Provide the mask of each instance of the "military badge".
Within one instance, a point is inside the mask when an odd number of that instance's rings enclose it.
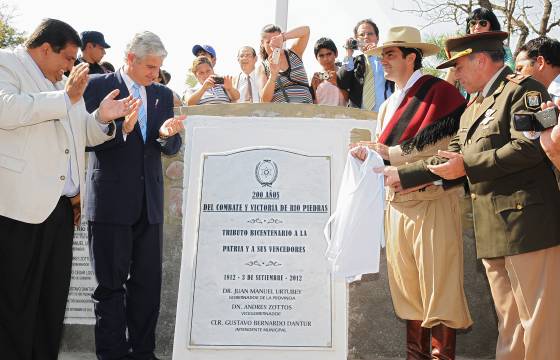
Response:
[[[540,106],[542,102],[542,97],[540,92],[536,91],[530,91],[526,93],[524,98],[526,107],[531,110],[536,110],[540,109]]]
[[[535,140],[539,138],[541,133],[538,131],[523,131],[523,135],[530,140]]]

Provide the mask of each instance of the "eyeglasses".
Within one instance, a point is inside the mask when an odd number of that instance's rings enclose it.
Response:
[[[488,25],[488,21],[486,20],[470,20],[469,23],[469,27],[475,27],[478,23],[480,27],[486,27]]]
[[[364,32],[356,34],[360,37],[363,37],[375,35],[375,33],[373,32]]]

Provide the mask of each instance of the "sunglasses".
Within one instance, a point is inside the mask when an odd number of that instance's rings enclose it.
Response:
[[[478,24],[482,27],[486,27],[488,23],[488,21],[486,20],[470,20],[469,23],[469,27],[474,27]]]

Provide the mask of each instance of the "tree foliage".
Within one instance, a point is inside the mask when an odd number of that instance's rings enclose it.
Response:
[[[515,54],[525,42],[530,34],[537,36],[545,36],[553,29],[560,26],[559,8],[560,0],[443,0],[413,0],[413,9],[396,9],[396,10],[415,14],[426,20],[425,28],[438,23],[454,22],[462,29],[466,29],[466,18],[475,8],[482,7],[490,9],[504,22],[502,30],[518,36],[515,48]]]
[[[14,47],[21,44],[25,41],[25,33],[18,31],[11,25],[11,21],[13,18],[13,9],[6,4],[0,3],[0,48],[7,48]]]

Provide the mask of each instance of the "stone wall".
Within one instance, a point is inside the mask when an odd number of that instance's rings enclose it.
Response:
[[[386,263],[383,255],[379,274],[367,276],[361,281],[349,285],[349,359],[371,360],[392,357],[404,358],[405,334],[404,322],[396,318],[393,311],[386,274]],[[165,195],[164,253],[162,298],[157,337],[157,354],[170,356],[172,352],[182,247],[182,200],[184,167],[183,148],[176,156],[163,158]],[[470,358],[489,359],[494,357],[496,338],[496,320],[489,289],[481,262],[476,259],[472,223],[470,215],[470,198],[463,201],[464,207],[464,258],[465,290],[474,324],[469,330],[461,331],[457,339],[458,355]],[[177,109],[178,113],[214,115],[221,116],[276,116],[346,118],[361,119],[366,121],[375,117],[374,113],[359,110],[310,105],[258,104],[254,105],[237,104],[233,105],[210,105]],[[62,351],[69,352],[94,352],[93,326],[69,325],[65,327]],[[357,131],[351,134],[349,140],[354,142],[363,138],[369,134]]]

